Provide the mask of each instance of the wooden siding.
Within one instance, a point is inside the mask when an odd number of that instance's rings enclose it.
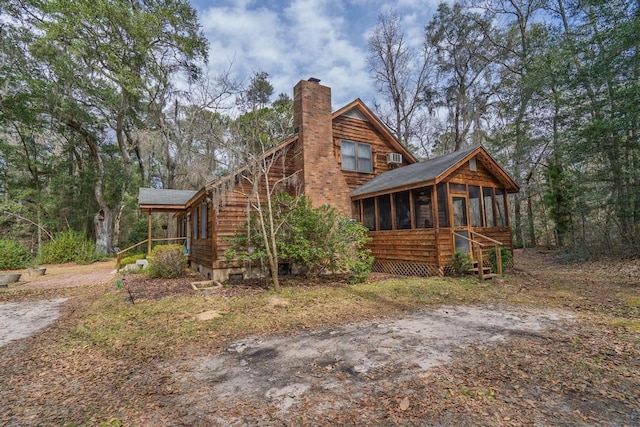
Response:
[[[435,243],[436,230],[432,229],[415,229],[411,230],[401,230],[369,232],[371,239],[367,244],[367,248],[371,249],[372,254],[377,261],[391,261],[412,262],[437,265],[437,249]]]
[[[247,218],[248,195],[251,191],[250,184],[245,181],[235,185],[233,190],[227,191],[218,201],[219,205],[215,217],[214,229],[216,253],[212,263],[211,258],[211,248],[209,252],[210,259],[206,265],[218,268],[236,267],[240,265],[237,261],[227,261],[225,253],[232,245],[232,240],[236,233],[241,232],[245,229]],[[284,156],[280,156],[272,166],[269,175],[269,181],[272,186],[278,181],[297,172],[293,167],[296,163],[295,157],[300,153],[295,150],[295,146],[291,146]],[[297,190],[296,185],[281,184],[281,190],[294,195]],[[260,189],[262,201],[266,200],[266,190],[262,185]]]
[[[204,195],[196,199],[188,210],[191,215],[191,220],[189,223],[189,229],[187,234],[191,236],[190,249],[190,259],[192,263],[200,264],[209,267],[212,265],[212,231],[213,214],[212,205],[209,203],[207,207],[207,238],[201,238],[201,204],[204,199]],[[197,211],[198,221],[197,231],[195,235],[193,233],[193,224],[191,221],[193,220],[195,211]]]
[[[503,186],[495,176],[483,165],[481,161],[476,161],[477,171],[470,171],[469,162],[466,162],[461,165],[454,171],[450,174],[446,180],[451,183],[458,183],[478,186],[503,187]]]
[[[343,116],[341,116],[333,120],[333,130],[334,152],[337,164],[342,168],[341,155],[341,143],[342,139],[358,142],[366,143],[371,145],[372,149],[373,173],[364,173],[352,171],[342,171],[342,172],[350,191],[375,177],[377,175],[388,170],[392,167],[387,164],[387,154],[397,152],[379,132],[375,128],[370,122]],[[400,166],[404,166],[409,164],[403,155],[403,162]]]

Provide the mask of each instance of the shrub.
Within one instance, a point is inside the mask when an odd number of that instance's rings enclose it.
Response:
[[[24,268],[31,262],[31,256],[28,250],[20,243],[12,240],[4,239],[0,239],[0,270],[10,270]]]
[[[501,245],[500,250],[503,270],[506,267],[512,258],[512,252],[507,248]],[[496,252],[495,247],[490,250],[489,256],[492,268],[492,273],[497,273],[497,265]]]
[[[366,281],[370,276],[374,259],[369,249],[361,249],[356,257],[350,259],[347,266],[350,273],[350,283],[361,283]]]
[[[452,260],[452,264],[454,269],[457,274],[465,274],[469,272],[473,266],[473,262],[471,257],[469,253],[463,252],[458,252],[458,251],[453,254]]]
[[[303,197],[295,199],[284,192],[275,196],[272,202],[274,209],[274,224],[276,224],[276,245],[280,262],[286,262],[296,266],[303,275],[312,276],[328,271],[333,273],[342,272],[350,274],[353,281],[365,281],[370,272],[373,260],[369,252],[362,248],[368,240],[368,230],[362,225],[340,214],[336,208],[325,205],[314,208],[309,199]],[[264,265],[268,263],[267,253],[257,218],[254,213],[250,218],[250,236],[245,232],[237,233],[232,240],[232,248],[224,253],[228,261],[236,256],[244,260],[260,260]]]
[[[95,243],[87,239],[86,234],[73,231],[66,231],[68,232],[57,233],[52,241],[44,245],[42,255],[40,261],[43,263],[60,263],[75,262],[81,264],[89,264],[101,258],[96,251]]]
[[[143,259],[147,256],[144,254],[138,254],[127,257],[121,259],[120,266],[121,268],[129,264],[135,264],[137,260]]]
[[[149,264],[148,268],[149,273],[152,277],[171,278],[175,278],[183,275],[186,269],[187,263],[183,245],[165,245],[155,247],[148,258]]]

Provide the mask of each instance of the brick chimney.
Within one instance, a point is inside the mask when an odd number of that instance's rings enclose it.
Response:
[[[336,149],[334,145],[332,127],[331,94],[331,88],[319,84],[320,80],[311,77],[308,81],[301,80],[294,88],[294,127],[298,133],[298,146],[296,151],[301,151],[302,163],[299,168],[303,170],[304,182],[304,194],[310,199],[315,207],[325,204],[333,205],[346,215],[351,213],[351,205],[348,186],[338,165]]]

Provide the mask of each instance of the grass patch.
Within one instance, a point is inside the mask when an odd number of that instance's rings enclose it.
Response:
[[[92,345],[112,355],[133,357],[168,354],[178,348],[193,346],[208,347],[241,336],[255,334],[278,333],[396,315],[403,312],[441,304],[470,304],[494,301],[504,292],[504,287],[494,282],[481,283],[469,279],[435,278],[418,278],[414,279],[395,279],[348,286],[289,287],[277,292],[271,291],[258,294],[234,297],[203,295],[172,296],[156,300],[139,300],[133,305],[123,302],[123,294],[110,291],[97,298],[72,328],[72,338]],[[195,320],[196,314],[211,310],[226,313],[221,317],[205,321]]]

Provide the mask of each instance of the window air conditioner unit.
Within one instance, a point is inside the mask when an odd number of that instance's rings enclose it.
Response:
[[[390,164],[401,164],[402,162],[402,154],[398,153],[391,153],[387,154],[387,163]]]

